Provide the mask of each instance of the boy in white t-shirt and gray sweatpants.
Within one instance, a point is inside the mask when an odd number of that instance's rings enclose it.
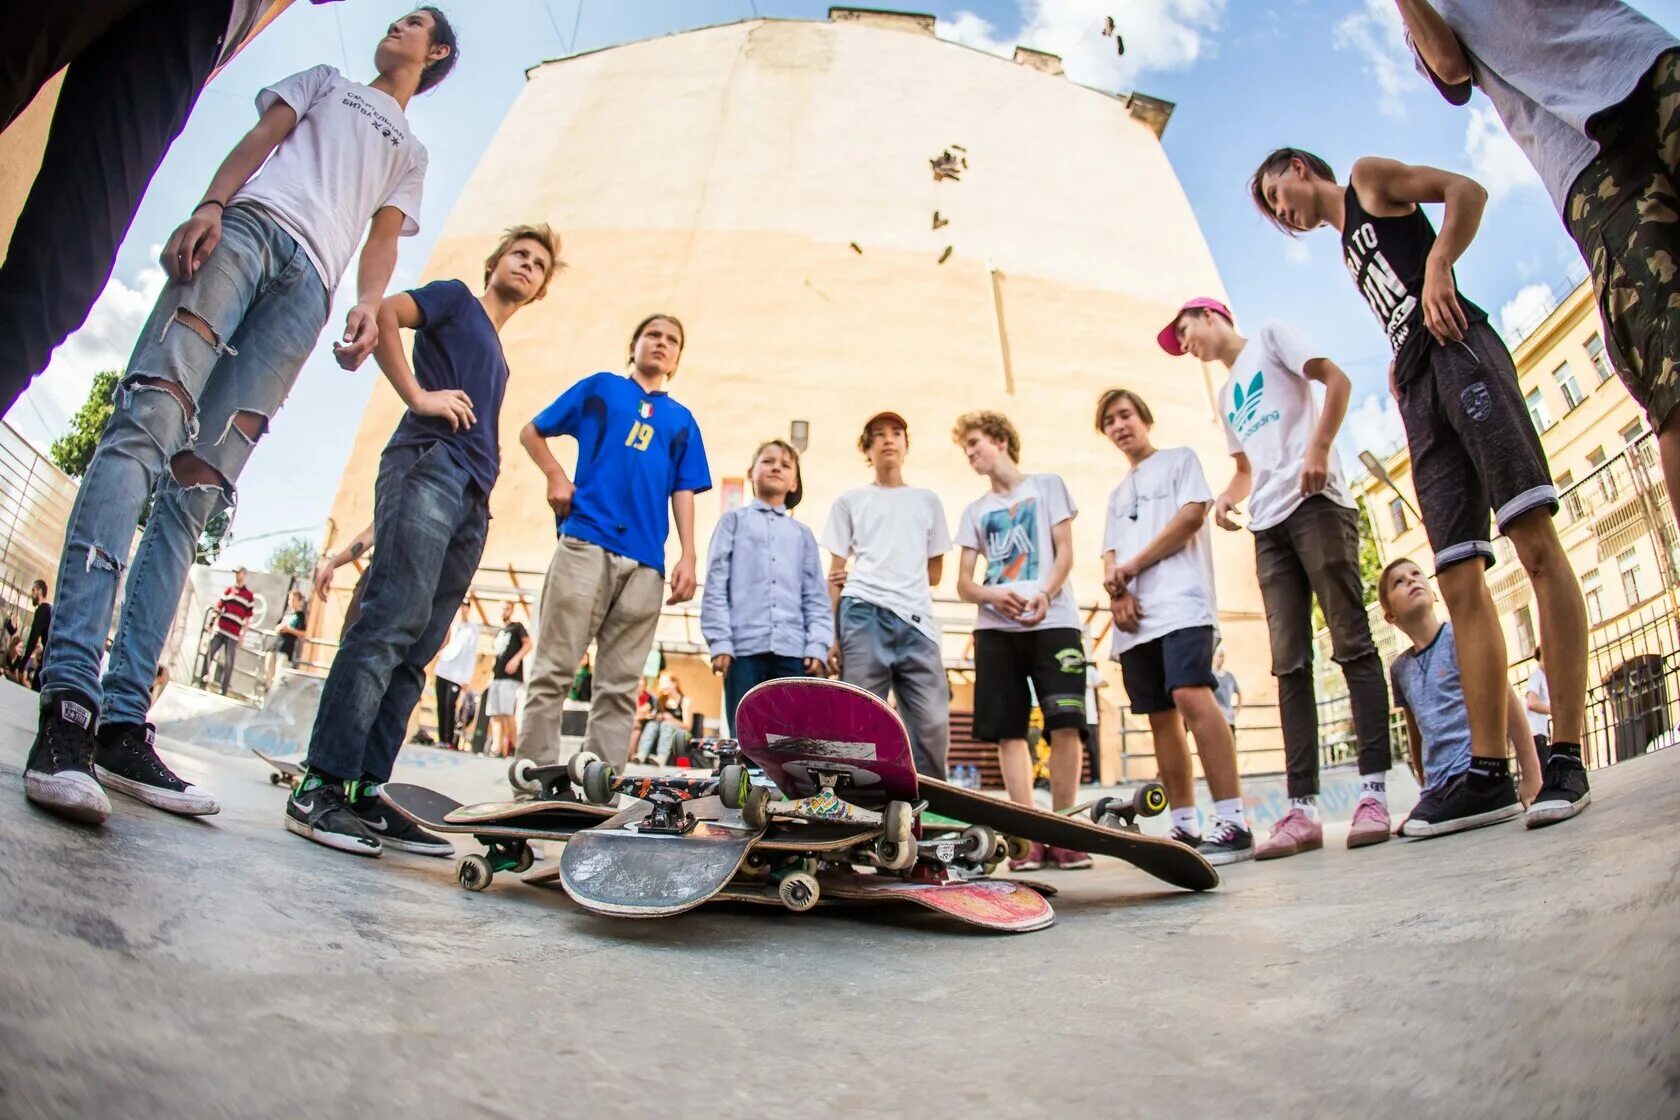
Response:
[[[961,599],[979,605],[974,629],[975,687],[974,737],[996,745],[1005,786],[1012,801],[1033,807],[1032,761],[1028,752],[1027,731],[1035,692],[1051,747],[1050,768],[1053,809],[1072,809],[1077,797],[1087,723],[1084,633],[1069,581],[1073,559],[1072,522],[1078,511],[1061,476],[1023,473],[1019,467],[1020,437],[1010,420],[998,412],[976,411],[958,417],[952,435],[973,469],[991,482],[988,492],[965,508],[956,537],[962,552],[956,591]],[[1013,871],[1036,870],[1047,860],[1066,871],[1092,866],[1088,853],[1034,843],[1024,857],[1010,862]],[[977,561],[985,561],[981,583],[973,579]]]
[[[1237,332],[1230,310],[1216,299],[1199,298],[1188,301],[1156,339],[1165,352],[1223,364],[1230,371],[1217,396],[1228,448],[1236,464],[1233,478],[1214,503],[1213,520],[1228,532],[1242,528],[1230,516],[1248,499],[1259,583],[1266,612],[1286,755],[1290,808],[1255,854],[1257,859],[1282,858],[1323,847],[1323,831],[1316,803],[1319,784],[1319,714],[1314,685],[1312,601],[1317,596],[1331,633],[1333,657],[1346,679],[1359,747],[1360,794],[1347,841],[1350,849],[1388,841],[1392,834],[1386,799],[1386,777],[1392,758],[1388,727],[1389,699],[1381,660],[1371,633],[1360,572],[1358,514],[1333,444],[1346,411],[1352,385],[1345,373],[1289,325],[1270,321],[1250,340]],[[1326,386],[1322,412],[1312,394],[1314,381]]]
[[[874,483],[841,493],[831,508],[821,543],[831,554],[829,585],[837,610],[837,641],[830,653],[830,667],[844,681],[867,689],[885,700],[890,691],[908,731],[918,772],[944,780],[949,737],[949,685],[944,670],[931,589],[941,579],[944,555],[952,546],[942,505],[934,491],[907,486],[901,473],[909,445],[907,424],[899,414],[881,411],[867,422],[857,444],[876,473]]]
[[[1114,658],[1119,661],[1131,709],[1150,721],[1160,779],[1167,789],[1172,821],[1171,838],[1196,847],[1211,864],[1220,865],[1253,858],[1254,844],[1243,808],[1233,735],[1214,697],[1213,653],[1217,643],[1217,612],[1207,512],[1213,500],[1197,455],[1188,447],[1156,449],[1149,439],[1154,417],[1144,401],[1127,389],[1108,389],[1098,401],[1096,428],[1127,457],[1132,469],[1109,496],[1103,541],[1105,580],[1114,617]],[[1204,839],[1196,811],[1194,777],[1185,736],[1186,725],[1194,738],[1215,809],[1211,828]]]

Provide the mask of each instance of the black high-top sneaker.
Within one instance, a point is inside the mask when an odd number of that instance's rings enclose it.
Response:
[[[1572,818],[1585,809],[1591,800],[1591,796],[1587,773],[1580,759],[1569,753],[1553,750],[1543,769],[1543,784],[1533,803],[1528,807],[1525,823],[1528,828],[1540,827]]]
[[[1467,772],[1450,778],[1436,792],[1418,802],[1402,827],[1402,835],[1411,838],[1429,838],[1500,823],[1522,815],[1523,809],[1513,782],[1508,774],[1495,781],[1478,781],[1476,775]]]
[[[192,816],[212,815],[219,812],[221,806],[210,793],[181,779],[161,760],[155,749],[155,728],[149,723],[108,723],[101,726],[96,736],[95,774],[104,786],[166,811]]]
[[[380,856],[382,844],[366,827],[352,810],[341,781],[308,769],[299,780],[286,805],[285,826],[288,830],[322,845],[344,851],[367,856]]]
[[[25,798],[53,812],[85,823],[102,824],[111,812],[110,802],[94,775],[92,761],[96,745],[93,731],[97,708],[84,697],[74,694],[60,694],[45,699],[41,708],[38,733],[29,752],[25,769]]]

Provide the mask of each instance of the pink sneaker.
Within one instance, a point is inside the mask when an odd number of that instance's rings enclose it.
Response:
[[[1261,860],[1283,858],[1322,848],[1323,844],[1323,832],[1321,823],[1309,819],[1303,811],[1297,808],[1292,810],[1276,823],[1266,841],[1257,848],[1254,859]]]
[[[1093,865],[1092,857],[1087,853],[1048,845],[1046,852],[1047,856],[1059,870],[1069,870],[1086,869]]]
[[[1018,860],[1014,859],[1009,860],[1009,869],[1013,872],[1032,871],[1042,869],[1046,855],[1046,849],[1044,844],[1035,841],[1030,843],[1029,850],[1024,858]]]
[[[1393,836],[1390,816],[1386,808],[1374,798],[1365,798],[1360,801],[1353,815],[1346,846],[1351,849],[1386,842]]]

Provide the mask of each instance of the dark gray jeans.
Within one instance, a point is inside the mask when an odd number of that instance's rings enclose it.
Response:
[[[1333,655],[1346,678],[1359,748],[1360,774],[1386,773],[1392,763],[1388,729],[1389,696],[1382,664],[1371,634],[1363,598],[1359,564],[1358,514],[1319,494],[1307,499],[1282,523],[1255,533],[1257,572],[1268,623],[1273,662],[1272,672],[1278,678],[1280,718],[1285,743],[1288,793],[1292,798],[1317,795],[1319,766],[1319,718],[1313,676],[1313,598],[1316,594],[1331,634]]]

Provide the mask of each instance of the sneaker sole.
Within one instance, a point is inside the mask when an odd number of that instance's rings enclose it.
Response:
[[[212,797],[202,793],[193,793],[194,787],[178,792],[138,782],[96,765],[94,772],[103,786],[157,808],[183,816],[207,816],[219,813],[221,805]]]
[[[1558,801],[1536,801],[1527,811],[1525,825],[1529,828],[1543,827],[1570,819],[1582,812],[1591,801],[1590,789],[1576,802]]]
[[[1402,834],[1409,838],[1422,839],[1433,838],[1505,822],[1523,814],[1523,808],[1519,802],[1500,809],[1433,824],[1408,820],[1403,827]]]
[[[287,830],[316,843],[339,851],[371,857],[381,856],[382,845],[377,842],[371,847],[365,843],[338,833],[318,831],[305,822],[296,820],[288,813],[285,818],[285,826]]]
[[[1223,866],[1239,862],[1250,861],[1256,858],[1254,848],[1249,848],[1241,851],[1228,851],[1213,853],[1201,853],[1208,863],[1213,866]]]
[[[1091,860],[1084,860],[1066,863],[1057,863],[1050,865],[1057,870],[1068,871],[1086,869],[1091,868],[1095,863]]]
[[[1258,861],[1286,858],[1312,851],[1321,850],[1323,846],[1322,837],[1315,843],[1304,844],[1296,843],[1286,848],[1281,846],[1274,848],[1257,848],[1254,853],[1253,858]]]
[[[1389,842],[1393,837],[1392,829],[1385,829],[1380,831],[1373,829],[1366,833],[1360,834],[1350,833],[1347,840],[1347,848],[1354,849]]]
[[[47,774],[30,771],[25,773],[25,792],[27,800],[56,814],[85,823],[96,825],[103,824],[112,812],[108,797],[95,779],[88,775],[72,771],[58,774]]]
[[[1009,869],[1012,872],[1026,872],[1043,870],[1045,865],[1043,863],[1023,863],[1019,865],[1010,864]]]
[[[440,846],[436,844],[425,844],[402,841],[383,836],[380,840],[382,847],[411,854],[442,858],[449,858],[455,855],[453,845],[445,843]]]

